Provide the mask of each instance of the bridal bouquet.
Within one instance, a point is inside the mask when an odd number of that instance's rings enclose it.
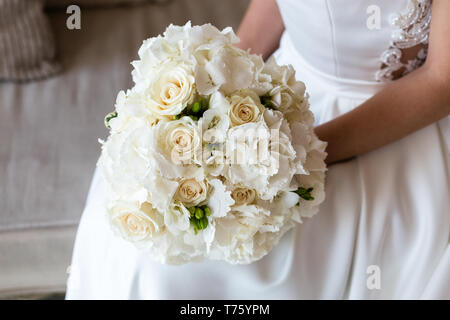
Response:
[[[237,264],[250,263],[263,257],[275,246],[284,233],[305,217],[313,216],[324,198],[325,144],[316,137],[313,131],[313,116],[310,111],[304,84],[295,80],[295,72],[291,66],[278,66],[273,59],[265,63],[260,56],[253,55],[234,46],[238,39],[230,27],[220,31],[211,25],[193,26],[188,22],[185,26],[169,26],[163,35],[145,40],[139,50],[139,60],[132,63],[134,87],[129,90],[119,92],[114,110],[104,120],[111,133],[103,145],[99,165],[106,183],[108,218],[116,233],[147,251],[156,260],[164,263],[179,264],[206,258]]]

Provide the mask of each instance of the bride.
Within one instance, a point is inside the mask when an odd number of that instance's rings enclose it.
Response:
[[[355,0],[350,4],[343,0],[253,0],[239,29],[240,47],[262,55],[266,58],[273,54],[280,64],[292,64],[301,80],[305,82],[317,123],[316,132],[321,139],[328,142],[327,198],[316,215],[286,234],[278,246],[264,258],[250,265],[235,265],[214,261],[178,266],[163,265],[156,263],[129,243],[113,235],[104,219],[104,190],[100,175],[95,174],[76,240],[67,292],[67,299],[301,299],[379,299],[450,298],[450,165],[449,160],[450,116],[450,1],[444,0],[385,0]]]

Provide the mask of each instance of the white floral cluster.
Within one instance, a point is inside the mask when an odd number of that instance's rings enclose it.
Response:
[[[139,60],[132,63],[134,88],[119,92],[114,111],[105,118],[110,134],[103,146],[99,164],[108,189],[108,215],[113,227],[121,236],[148,251],[155,260],[171,264],[180,264],[207,258],[235,263],[250,263],[263,257],[275,246],[283,234],[303,218],[313,216],[324,199],[325,151],[326,144],[318,139],[313,132],[313,116],[310,111],[304,84],[295,80],[295,72],[291,66],[278,66],[273,59],[265,63],[260,56],[253,55],[234,46],[238,39],[230,27],[220,31],[212,25],[192,26],[189,22],[183,26],[169,26],[163,35],[145,40],[139,51]]]

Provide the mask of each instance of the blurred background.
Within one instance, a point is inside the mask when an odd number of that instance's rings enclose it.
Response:
[[[170,23],[182,25],[189,20],[194,24],[212,23],[220,29],[230,25],[236,30],[248,4],[249,0],[81,0],[77,1],[55,0],[0,0],[0,298],[21,298],[40,299],[63,298],[72,249],[77,227],[100,150],[98,139],[106,137],[107,131],[103,124],[104,116],[112,110],[118,90],[132,87],[130,61],[137,59],[137,50],[144,39],[161,34]],[[70,4],[77,4],[81,10],[80,29],[69,29],[66,25],[74,25],[73,11],[66,12]]]

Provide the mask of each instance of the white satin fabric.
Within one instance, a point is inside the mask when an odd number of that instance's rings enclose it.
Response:
[[[394,143],[346,162],[331,166],[328,171],[326,189],[327,198],[317,215],[287,233],[277,247],[260,261],[249,265],[235,266],[220,262],[208,261],[180,266],[163,265],[153,262],[148,255],[139,251],[131,244],[113,235],[105,218],[104,185],[99,173],[95,174],[76,240],[67,292],[67,299],[96,299],[100,298],[129,299],[369,299],[450,298],[450,171],[448,142],[450,135],[449,117]],[[371,37],[361,38],[361,30],[354,30],[355,39],[335,38],[337,47],[347,48],[340,55],[342,59],[336,59],[331,39],[322,38],[319,33],[330,26],[319,18],[331,3],[341,19],[330,18],[334,29],[350,20],[344,18],[348,6],[343,6],[343,0],[281,1],[280,6],[287,28],[275,57],[283,64],[292,63],[300,79],[306,83],[312,107],[318,123],[327,121],[357,106],[381,89],[384,85],[371,80],[378,64],[373,59],[366,64],[360,55],[369,54],[371,50],[384,51],[384,41],[373,41]],[[302,26],[311,32],[309,45],[303,45],[298,37],[290,38],[290,30],[301,30]],[[314,9],[306,14],[291,14],[299,2]],[[390,5],[393,1],[369,1],[382,3],[385,10],[397,9],[398,5]],[[380,276],[380,289],[367,285],[376,275]],[[370,4],[363,0],[357,0],[350,5],[361,8]],[[350,50],[351,44],[341,41],[352,41],[361,51]],[[332,50],[319,57],[314,54],[322,50]],[[332,71],[337,62],[339,72]],[[315,5],[316,2],[324,4],[324,8]]]
[[[306,61],[317,69],[327,74],[342,78],[356,79],[375,80],[375,74],[380,68],[380,57],[385,50],[389,48],[392,36],[396,29],[390,22],[392,14],[405,11],[409,0],[358,0],[354,1],[342,0],[277,0],[286,29],[292,39],[294,47],[302,54]]]

